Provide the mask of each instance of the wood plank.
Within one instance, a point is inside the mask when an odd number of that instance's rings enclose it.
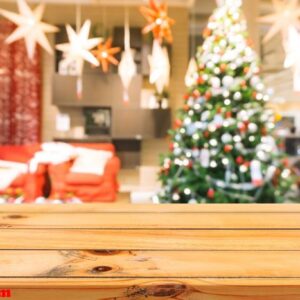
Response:
[[[119,213],[121,212],[111,213],[80,213],[66,214],[62,213],[58,214],[38,213],[20,213],[16,214],[8,213],[0,213],[0,228],[37,228],[41,229],[50,228],[83,228],[106,229],[197,229],[300,229],[300,213],[258,213],[218,213],[162,213],[158,214],[154,213]]]
[[[121,250],[213,250],[217,251],[222,250],[259,250],[264,251],[271,250],[300,250],[300,230],[275,230],[271,231],[259,230],[219,230],[215,231],[211,230],[161,230],[157,231],[149,230],[82,230],[78,229],[74,230],[56,229],[41,230],[9,229],[5,230],[3,228],[0,232],[0,249],[56,249],[60,250],[71,249],[98,249]]]
[[[117,251],[113,252],[99,251],[35,251],[37,250],[27,251],[2,250],[0,254],[0,278],[7,278],[11,277],[40,278],[137,278],[163,278],[170,279],[193,278],[293,278],[300,279],[300,251],[271,251],[267,253],[254,251],[212,251]]]
[[[12,288],[11,293],[13,299],[18,300],[66,300],[70,299],[77,300],[163,300],[171,299],[182,300],[249,300],[300,300],[300,294],[299,281],[294,285],[288,285],[296,282],[287,279],[279,280],[247,280],[247,285],[242,284],[243,280],[237,279],[232,280],[214,279],[208,279],[204,280],[198,279],[166,280],[162,278],[157,280],[145,279],[123,279],[115,280],[99,279],[91,284],[91,280],[73,280],[68,282],[70,288],[66,288],[66,282],[61,283],[61,281],[56,279],[53,283],[50,278],[47,281],[35,280],[35,286],[31,288],[20,288],[20,281],[15,279],[13,285],[11,282],[5,286],[14,287],[18,281],[18,287]],[[0,282],[0,286],[6,282]],[[46,288],[42,287],[46,282]],[[86,288],[78,288],[83,285]],[[264,281],[264,285],[260,284]]]
[[[293,213],[300,212],[300,204],[212,204],[190,205],[181,204],[175,205],[168,204],[158,205],[139,205],[111,203],[107,204],[100,204],[73,204],[63,205],[65,204],[58,205],[48,204],[38,205],[34,204],[18,205],[0,205],[0,212],[7,213],[53,213],[57,214],[64,213],[74,213],[78,212],[82,213],[111,212],[119,212],[124,213],[128,212],[161,213],[175,212],[183,213],[181,212],[190,213],[216,212],[225,213],[229,212],[240,213],[248,213],[255,212],[266,213],[266,214],[274,212],[280,213],[289,212]]]

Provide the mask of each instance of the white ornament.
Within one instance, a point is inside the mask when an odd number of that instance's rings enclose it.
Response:
[[[48,52],[48,53],[53,54],[53,51],[45,34],[46,33],[57,32],[58,28],[52,25],[42,22],[44,11],[45,6],[42,4],[39,5],[33,10],[29,7],[25,0],[17,0],[18,7],[20,15],[6,10],[0,9],[0,14],[14,23],[18,26],[16,30],[7,38],[5,42],[9,44],[14,42],[22,38],[26,39],[25,40],[25,44],[29,59],[34,59],[36,44],[38,44]]]
[[[224,77],[222,81],[223,85],[227,88],[233,87],[232,86],[234,82],[234,78],[231,76],[228,75]]]
[[[253,133],[257,132],[258,128],[258,126],[254,123],[250,123],[248,126],[249,132],[252,133]]]
[[[76,62],[77,70],[77,75],[81,75],[83,70],[84,61],[88,62],[95,66],[99,66],[99,62],[95,56],[89,51],[94,48],[101,42],[101,38],[95,38],[89,39],[89,35],[91,24],[91,20],[86,20],[78,34],[74,30],[70,25],[66,25],[67,34],[68,34],[69,43],[67,43],[56,45],[56,49],[64,53],[64,63],[69,64]]]
[[[238,101],[242,99],[242,94],[240,92],[236,92],[233,97],[234,99],[234,100]]]
[[[161,46],[158,40],[154,40],[153,45],[152,51],[152,55],[148,56],[149,63],[150,67],[150,83],[155,84],[158,94],[162,94],[165,88],[169,86],[170,76],[170,63],[167,48]]]
[[[200,153],[200,161],[201,165],[203,168],[207,168],[209,167],[210,159],[210,153],[208,149],[202,149]]]
[[[232,140],[232,135],[228,133],[226,133],[222,135],[221,139],[224,144],[227,144],[231,142]]]
[[[187,87],[190,87],[196,84],[196,82],[198,74],[198,67],[196,61],[194,57],[193,56],[190,60],[188,67],[187,72],[185,76],[185,83]]]
[[[211,83],[212,87],[216,89],[220,88],[221,84],[221,80],[217,77],[212,77],[211,79]]]
[[[250,165],[251,170],[251,174],[252,184],[256,186],[261,186],[263,184],[263,180],[261,168],[261,165],[260,161],[256,160],[253,160]]]

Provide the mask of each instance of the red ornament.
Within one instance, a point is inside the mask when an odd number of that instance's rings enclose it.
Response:
[[[236,158],[236,163],[240,165],[242,165],[244,162],[244,160],[242,156],[240,156]]]
[[[245,133],[247,131],[247,127],[245,123],[240,123],[238,126],[239,129],[241,133]]]
[[[225,115],[227,119],[228,118],[231,118],[232,116],[232,112],[231,111],[227,111]]]
[[[169,146],[170,151],[173,151],[174,149],[175,148],[173,143],[172,142]]]
[[[211,135],[210,134],[209,131],[205,131],[204,133],[204,137],[207,138]]]
[[[199,76],[197,80],[197,83],[200,85],[204,84],[205,82],[204,78],[201,76]]]
[[[217,112],[219,115],[222,111],[222,108],[220,107],[217,108]]]
[[[226,70],[227,68],[227,65],[223,63],[220,65],[220,69],[223,74]]]
[[[180,119],[176,119],[174,123],[175,123],[174,126],[176,128],[178,128],[182,126],[182,121]]]
[[[188,111],[190,108],[190,106],[186,104],[183,106],[183,110],[186,111]]]
[[[212,96],[212,93],[209,91],[208,90],[205,94],[205,97],[208,102],[211,98]]]
[[[211,28],[210,30],[208,27],[206,27],[203,32],[203,37],[207,38],[208,37],[212,34]]]
[[[248,168],[250,167],[251,163],[249,161],[245,161],[245,163],[243,165]]]
[[[185,94],[183,97],[184,100],[188,100],[190,97],[190,95],[189,94]]]
[[[250,69],[248,66],[243,68],[245,69],[243,70],[246,75],[249,71]]]
[[[210,188],[207,193],[207,197],[210,199],[214,199],[215,195],[215,193],[214,189]]]
[[[266,127],[262,127],[264,128],[261,128],[261,134],[264,136],[266,136],[268,132],[267,131]]]
[[[242,80],[241,85],[242,88],[246,88],[247,86],[247,82],[244,80]]]
[[[200,91],[198,90],[194,90],[193,93],[193,97],[196,98],[200,97],[201,95]]]
[[[227,153],[231,152],[233,148],[232,145],[225,145],[224,147],[224,151]]]

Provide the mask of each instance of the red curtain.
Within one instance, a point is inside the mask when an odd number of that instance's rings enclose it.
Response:
[[[41,111],[41,82],[40,55],[38,50],[32,62],[27,56],[24,40],[18,41],[10,45],[5,44],[5,40],[10,33],[16,28],[11,22],[1,20],[0,23],[0,144],[20,145],[36,143],[40,142]]]

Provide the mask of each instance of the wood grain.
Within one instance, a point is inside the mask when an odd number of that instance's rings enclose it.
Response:
[[[98,213],[96,212],[105,213],[107,212],[114,213],[118,212],[123,213],[131,212],[142,213],[193,213],[221,213],[221,214],[230,212],[233,213],[248,213],[255,212],[268,214],[273,212],[280,213],[288,212],[293,213],[300,213],[300,204],[218,204],[185,205],[183,204],[174,205],[170,204],[158,205],[132,205],[124,204],[110,203],[108,204],[67,204],[69,205],[61,204],[55,205],[51,204],[39,205],[34,204],[18,205],[14,205],[8,204],[0,206],[0,213],[53,213],[57,214],[64,213]]]
[[[114,213],[80,213],[66,214],[62,213],[58,214],[40,213],[21,213],[15,214],[0,213],[0,226],[3,228],[36,228],[40,229],[49,228],[61,228],[66,229],[70,228],[105,229],[141,229],[141,224],[143,229],[211,229],[300,229],[300,222],[299,213],[292,212],[288,213],[259,213],[255,212],[251,213],[235,213],[231,212],[225,213],[156,213],[116,212]]]
[[[255,251],[141,251],[105,251],[101,250],[81,251],[10,251],[0,251],[0,270],[1,278],[13,277],[54,278],[92,277],[117,278],[165,278],[169,279],[194,278],[294,278],[300,278],[300,251],[291,251],[287,254],[281,251],[269,251],[268,253]]]
[[[104,230],[66,229],[0,229],[0,249],[19,249],[62,250],[83,249],[90,250],[97,249],[120,250],[184,250],[210,250],[214,251],[225,250],[258,250],[262,251],[275,250],[300,250],[300,230],[153,230]]]
[[[137,206],[123,205],[105,205],[9,206],[0,206],[0,289],[12,288],[12,299],[33,300],[41,299],[50,300],[140,300],[161,300],[165,299],[182,300],[300,300],[300,205],[294,205],[146,205]]]

